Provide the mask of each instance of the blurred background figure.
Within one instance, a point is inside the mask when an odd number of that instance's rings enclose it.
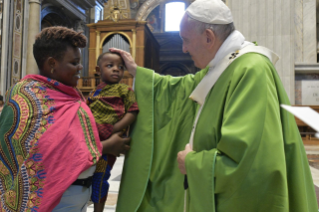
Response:
[[[2,111],[4,104],[3,97],[4,96],[0,95],[0,116]]]

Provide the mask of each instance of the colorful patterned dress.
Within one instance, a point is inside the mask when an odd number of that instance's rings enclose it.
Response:
[[[82,95],[78,90],[42,76],[38,75],[28,75],[15,85],[7,92],[5,104],[0,119],[0,211],[15,211],[46,212],[51,211],[59,202],[66,189],[78,178],[79,174],[96,163],[101,155],[102,147],[93,116]]]
[[[100,140],[104,140],[110,137],[112,133],[113,129],[113,125],[121,119],[128,112],[138,112],[138,107],[135,99],[135,95],[132,89],[128,85],[122,84],[107,84],[103,82],[97,86],[97,89],[91,93],[88,99],[88,103],[96,121],[99,133]],[[96,203],[105,201],[107,197],[109,186],[108,180],[110,176],[110,172],[115,161],[116,157],[112,155],[103,155],[100,160],[97,164],[97,168],[93,176],[92,195],[92,201]]]

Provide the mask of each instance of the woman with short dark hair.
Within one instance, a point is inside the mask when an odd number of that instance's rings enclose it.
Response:
[[[125,153],[128,148],[129,138],[122,138],[117,133],[107,140],[100,142],[98,133],[93,116],[80,91],[75,88],[80,77],[80,71],[84,68],[81,64],[81,54],[80,49],[86,46],[87,39],[82,33],[63,27],[48,27],[37,35],[33,50],[34,56],[39,68],[39,75],[28,75],[21,80],[7,92],[6,102],[0,122],[0,190],[1,196],[0,207],[9,211],[62,211],[75,212],[86,211],[86,204],[91,194],[91,179],[95,170],[95,166],[102,153],[113,154]]]

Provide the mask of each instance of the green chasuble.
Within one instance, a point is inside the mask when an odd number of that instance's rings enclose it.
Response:
[[[186,156],[186,165],[189,188],[186,197],[187,212],[255,212],[259,211],[272,212],[317,212],[318,208],[312,179],[304,148],[294,117],[284,110],[280,108],[280,104],[289,104],[288,98],[278,75],[270,60],[262,55],[254,53],[248,53],[236,59],[222,74],[214,86],[208,94],[195,130],[193,151]],[[189,96],[206,73],[207,68],[194,75],[189,75],[182,77],[161,76],[150,70],[138,67],[135,84],[135,91],[140,112],[131,134],[132,138],[131,149],[126,158],[121,183],[117,211],[122,212],[140,211],[145,212],[184,212],[184,196],[185,192],[183,188],[184,177],[179,171],[177,161],[177,153],[184,149],[189,140],[196,114],[199,105],[191,100]]]

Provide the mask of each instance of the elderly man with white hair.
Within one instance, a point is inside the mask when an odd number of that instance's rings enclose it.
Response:
[[[197,74],[181,77],[161,76],[150,70],[137,66],[129,53],[116,49],[109,49],[120,53],[124,59],[128,70],[135,77],[135,91],[140,111],[135,125],[132,129],[132,146],[125,163],[118,203],[117,211],[122,212],[138,211],[145,212],[180,212],[184,211],[197,212],[255,212],[259,211],[272,212],[313,212],[318,210],[314,187],[307,159],[301,138],[293,116],[280,108],[280,104],[289,104],[289,100],[274,66],[278,58],[274,53],[267,49],[246,41],[242,34],[235,30],[231,13],[228,7],[221,0],[196,0],[187,9],[181,23],[180,35],[183,41],[183,51],[190,54],[196,66],[202,69]]]

